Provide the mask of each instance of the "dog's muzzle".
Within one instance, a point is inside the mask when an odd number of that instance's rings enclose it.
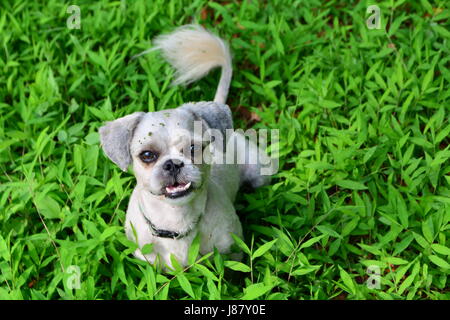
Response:
[[[183,161],[176,159],[170,159],[163,163],[162,169],[169,175],[173,178],[173,183],[165,186],[163,190],[164,195],[169,198],[173,199],[178,198],[185,196],[190,193],[193,189],[192,182],[185,182],[177,181],[177,177],[184,165]]]

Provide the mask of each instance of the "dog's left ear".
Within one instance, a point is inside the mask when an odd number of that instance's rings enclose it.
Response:
[[[181,106],[180,108],[188,111],[193,113],[197,117],[203,119],[206,123],[211,129],[216,129],[220,131],[224,139],[226,138],[226,129],[233,129],[233,124],[231,112],[230,108],[227,105],[214,102],[199,102],[197,103],[188,103]]]
[[[135,113],[128,115],[113,121],[108,122],[102,127],[99,130],[101,145],[104,151],[108,157],[124,171],[126,171],[132,160],[130,152],[130,145],[133,134],[136,127],[145,113],[143,112],[135,112]]]

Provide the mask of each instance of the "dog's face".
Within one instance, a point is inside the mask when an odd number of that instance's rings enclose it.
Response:
[[[127,169],[129,164],[133,164],[133,168],[138,184],[150,193],[164,201],[173,202],[180,204],[186,203],[194,199],[205,184],[209,175],[209,165],[203,161],[204,156],[208,156],[208,145],[210,141],[204,140],[204,131],[210,129],[218,129],[225,138],[225,129],[232,128],[231,114],[228,106],[212,103],[186,104],[178,108],[174,109],[148,113],[138,112],[108,123],[100,129],[102,147],[109,158],[123,170]],[[198,131],[199,123],[202,130]]]
[[[149,113],[144,115],[135,129],[130,145],[130,153],[137,182],[153,195],[160,196],[164,199],[177,200],[189,201],[203,185],[209,170],[208,165],[199,159],[203,149],[207,150],[206,141],[202,141],[202,136],[194,133],[194,124],[195,118],[193,114],[184,110],[174,110]]]

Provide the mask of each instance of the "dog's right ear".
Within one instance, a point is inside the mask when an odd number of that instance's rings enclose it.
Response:
[[[104,151],[108,157],[124,171],[126,171],[132,160],[130,152],[130,145],[133,134],[136,127],[145,113],[143,112],[135,112],[135,113],[128,115],[113,121],[107,122],[106,125],[102,126],[99,130],[101,145]]]
[[[216,129],[220,131],[225,140],[227,129],[233,129],[233,124],[231,112],[229,106],[225,104],[208,101],[203,101],[201,102],[191,103],[187,103],[179,107],[184,110],[186,110],[194,114],[194,116],[201,118],[205,121],[209,128]]]

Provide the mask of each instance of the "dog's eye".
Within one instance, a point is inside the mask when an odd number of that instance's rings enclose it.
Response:
[[[141,152],[139,156],[141,160],[145,163],[149,163],[154,162],[157,158],[158,157],[157,153],[150,151],[146,150],[146,151]]]
[[[198,152],[203,152],[203,146],[199,144],[192,144],[190,147],[191,158],[192,157],[194,157],[197,153]]]

